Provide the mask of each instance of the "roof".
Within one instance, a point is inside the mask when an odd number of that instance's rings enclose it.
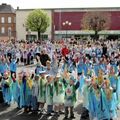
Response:
[[[52,10],[56,12],[57,12],[60,11],[58,12],[71,11],[84,11],[82,12],[87,11],[120,11],[120,7],[96,7],[98,8],[94,7],[92,8],[42,8],[43,11],[44,10],[50,10],[51,11]],[[18,11],[31,11],[36,9],[19,9],[19,7],[15,10]],[[41,8],[37,8],[40,9],[41,9]]]
[[[0,13],[15,13],[15,9],[10,5],[8,5],[4,3],[0,5]]]

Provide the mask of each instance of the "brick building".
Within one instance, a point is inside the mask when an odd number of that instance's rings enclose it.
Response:
[[[9,40],[13,40],[14,39],[15,41],[16,37],[16,16],[15,9],[10,5],[8,5],[4,3],[0,5],[0,40],[6,40],[4,41]]]
[[[92,36],[94,35],[94,31],[90,30],[86,30],[82,29],[82,20],[85,14],[88,13],[88,14],[92,12],[99,12],[104,14],[109,14],[110,18],[110,20],[109,29],[106,29],[99,32],[99,36],[103,38],[109,38],[107,37],[114,38],[120,38],[120,8],[76,8],[72,9],[57,9],[53,11],[53,24],[52,28],[55,39],[61,39],[66,38],[66,34],[68,38],[72,38],[70,37],[73,36],[77,39],[81,39],[80,38],[85,36],[87,37]],[[106,22],[108,22],[107,20]],[[66,23],[67,21],[67,25]]]

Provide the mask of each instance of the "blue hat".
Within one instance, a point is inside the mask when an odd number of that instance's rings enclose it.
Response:
[[[39,74],[45,74],[47,72],[45,71],[39,71]]]

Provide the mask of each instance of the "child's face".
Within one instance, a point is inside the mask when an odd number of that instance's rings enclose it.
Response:
[[[8,74],[4,74],[4,77],[7,78],[8,76]]]
[[[47,82],[50,83],[51,82],[51,78],[49,77],[47,77]]]

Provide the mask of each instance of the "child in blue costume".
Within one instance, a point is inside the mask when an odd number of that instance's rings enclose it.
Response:
[[[20,107],[20,100],[19,102],[20,94],[20,89],[19,84],[17,79],[16,81],[16,76],[14,72],[11,77],[12,81],[12,86],[11,87],[12,93],[12,97],[13,101],[17,103],[18,107],[19,109]]]
[[[88,111],[89,107],[89,103],[88,98],[89,88],[91,84],[91,79],[86,78],[85,81],[84,85],[83,86],[82,92],[83,96],[83,107],[85,107]]]
[[[110,85],[113,89],[114,93],[113,92],[114,96],[115,101],[114,101],[117,106],[118,101],[117,100],[117,92],[118,78],[116,74],[115,76],[115,72],[113,67],[111,67],[109,76],[110,84]]]
[[[3,60],[0,66],[0,68],[2,76],[3,76],[5,72],[9,70],[8,64],[4,61]]]
[[[81,75],[78,75],[79,77],[80,82],[79,89],[81,96],[82,94],[82,90],[85,83],[85,80],[86,78],[84,74],[84,72],[83,70]]]
[[[26,112],[30,112],[31,111],[32,101],[32,90],[33,82],[33,78],[31,76],[27,75],[26,75],[24,79],[25,81],[26,79],[26,84],[25,88],[26,86],[25,91],[25,99],[26,109],[25,107]]]
[[[69,112],[68,108],[70,108],[70,118],[75,118],[74,115],[73,111],[76,100],[76,91],[79,87],[79,81],[77,81],[76,85],[75,83],[76,81],[74,77],[72,75],[69,80],[69,82],[64,80],[65,90],[65,103],[64,101],[65,109],[65,119],[69,118],[68,117]]]
[[[111,120],[112,119],[117,118],[117,108],[115,107],[117,107],[115,103],[114,94],[113,88],[110,86],[110,81],[108,80],[106,80],[104,84],[105,88],[104,86],[104,91],[106,99],[107,110],[108,108],[109,111],[109,115]]]
[[[13,60],[11,61],[9,67],[10,65],[10,69],[11,75],[11,77],[13,73],[14,73],[16,77],[17,65],[17,61],[15,59],[11,59]]]
[[[77,64],[77,68],[78,74],[81,74],[83,70],[83,66],[84,66],[83,62],[78,61],[80,62]]]
[[[3,77],[2,84],[2,88],[4,101],[7,105],[10,105],[12,99],[11,88],[12,82],[9,76],[9,73],[7,72],[5,72]]]
[[[88,64],[87,63],[83,63],[83,66],[84,74],[87,75],[88,69]]]
[[[118,104],[117,102],[117,106],[120,110],[120,64],[118,67],[118,71],[117,75],[118,79],[117,88],[117,98]]]
[[[20,98],[24,108],[24,112],[29,112],[31,108],[31,102],[32,98],[31,100],[32,96],[32,91],[31,93],[32,85],[32,80],[29,78],[27,73],[24,73],[23,76],[22,80],[21,93],[20,92],[21,96],[20,97],[22,98]]]
[[[100,89],[97,83],[94,83],[94,85],[93,83],[91,87],[90,85],[88,96],[89,102],[89,106],[90,120],[96,119],[97,120],[103,120],[107,119],[105,120],[110,120],[109,113],[108,109],[107,108],[105,95],[101,87]]]
[[[19,108],[25,107],[25,101],[24,88],[24,84],[23,79],[24,73],[20,72],[18,75],[18,84],[20,92],[20,94],[18,98]]]

